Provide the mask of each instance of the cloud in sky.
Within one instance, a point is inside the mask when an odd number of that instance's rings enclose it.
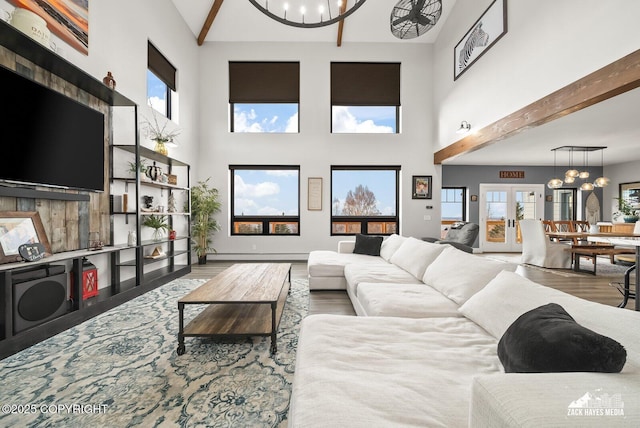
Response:
[[[377,125],[372,119],[360,120],[349,110],[349,107],[341,106],[334,106],[332,110],[333,132],[336,133],[394,133],[393,128],[389,126]]]
[[[234,180],[234,192],[237,197],[245,197],[250,198],[254,197],[258,198],[263,197],[276,195],[280,193],[280,188],[278,184],[273,182],[262,182],[254,184],[245,183],[241,176],[236,174]]]
[[[254,105],[260,108],[260,112],[253,108],[245,108],[249,105],[236,105],[234,109],[234,132],[275,133],[291,132],[296,133],[298,129],[297,111],[285,120],[280,118],[286,116],[291,109],[290,105],[269,104],[267,105]]]

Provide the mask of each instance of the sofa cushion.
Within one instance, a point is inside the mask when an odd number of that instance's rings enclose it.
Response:
[[[353,253],[374,256],[380,256],[380,251],[381,245],[383,241],[383,236],[370,236],[361,234],[357,234],[354,248]]]
[[[447,245],[440,255],[426,269],[423,278],[423,282],[431,286],[452,300],[461,305],[493,279],[500,271],[505,270],[513,271],[517,268],[515,264],[494,260],[461,251]]]
[[[379,264],[388,265],[388,263],[379,257],[350,253],[338,253],[334,251],[320,250],[314,250],[309,253],[308,266],[308,272],[310,276],[319,277],[327,277],[344,276],[344,266],[349,263],[368,264]]]
[[[447,247],[438,244],[422,241],[412,237],[408,237],[400,246],[390,259],[390,262],[410,273],[418,279],[422,279],[427,266],[431,264],[442,252]]]
[[[498,346],[498,355],[507,373],[520,372],[530,373],[535,372],[567,372],[571,371],[616,373],[621,371],[626,359],[626,351],[622,345],[615,340],[599,334],[578,324],[561,306],[555,303],[550,303],[524,313],[510,326],[500,340]]]
[[[359,283],[358,288],[358,300],[366,316],[386,316],[412,318],[451,317],[459,317],[463,315],[458,311],[458,305],[431,287],[423,283],[417,284],[377,283]]]
[[[375,283],[401,283],[418,284],[422,283],[411,274],[396,266],[385,262],[385,264],[367,264],[367,265],[355,263],[346,265],[344,271],[344,275],[347,281],[347,290],[352,298],[358,295],[357,289],[359,284],[364,282]]]
[[[381,246],[380,255],[382,258],[388,262],[395,252],[407,238],[396,234],[392,234],[384,240]]]

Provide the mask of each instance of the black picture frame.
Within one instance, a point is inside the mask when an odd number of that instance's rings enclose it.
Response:
[[[640,211],[640,182],[627,182],[625,183],[619,183],[619,197],[624,200],[633,208]]]
[[[454,48],[454,65],[453,76],[455,81],[467,70],[499,40],[507,33],[507,0],[494,0],[477,21],[471,27]]]
[[[419,176],[412,176],[412,199],[432,199],[432,176],[421,175]]]

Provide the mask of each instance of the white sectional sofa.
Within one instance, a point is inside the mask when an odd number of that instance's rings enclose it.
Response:
[[[340,243],[339,252],[311,252],[309,259],[309,281],[346,289],[358,314],[367,316],[312,315],[303,320],[299,340],[289,419],[290,428],[325,427],[455,427],[640,426],[640,313],[590,302],[535,283],[513,272],[514,266],[463,252],[454,248],[393,235],[384,242],[379,257],[348,253],[353,244]],[[522,351],[508,346],[520,315],[552,302],[558,303],[581,325],[622,344],[626,350],[626,362],[620,373],[569,372],[559,373],[507,373],[497,349],[517,356]],[[566,358],[563,344],[558,351],[527,350],[552,365]],[[603,359],[608,350],[578,352],[579,359]],[[531,339],[548,336],[546,328],[531,333]],[[548,326],[558,329],[555,321]]]

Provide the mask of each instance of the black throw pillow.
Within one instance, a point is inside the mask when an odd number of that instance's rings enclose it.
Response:
[[[509,327],[500,340],[498,346],[498,356],[507,373],[514,372],[528,372],[532,373],[549,372],[602,372],[613,373],[621,371],[626,361],[626,350],[620,343],[608,337],[599,334],[580,325],[558,304],[550,303],[524,313]]]
[[[354,248],[353,253],[360,254],[375,256],[380,256],[380,251],[381,245],[383,241],[383,237],[379,236],[372,236],[357,234],[356,237],[355,247]]]

